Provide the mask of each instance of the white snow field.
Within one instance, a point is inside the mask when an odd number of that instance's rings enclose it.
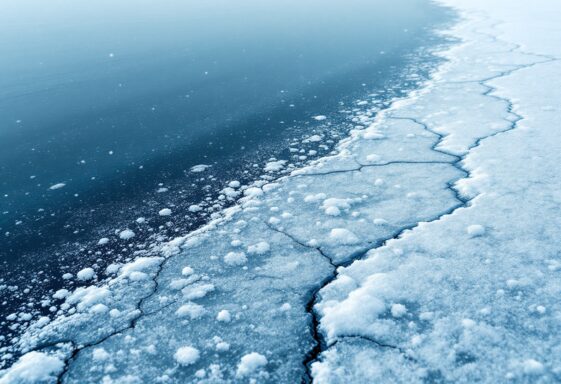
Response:
[[[339,153],[272,183],[257,182],[234,207],[202,229],[147,252],[125,265],[112,265],[105,272],[97,271],[99,283],[54,294],[61,301],[55,317],[38,319],[17,342],[24,354],[12,367],[0,372],[0,383],[224,383],[228,382],[289,383],[312,381],[319,383],[422,382],[561,382],[561,214],[561,178],[555,173],[561,162],[561,137],[557,123],[561,118],[561,6],[552,1],[519,2],[471,0],[444,2],[457,8],[463,17],[447,34],[460,40],[442,54],[447,60],[424,88],[395,103],[339,145]],[[88,270],[76,271],[82,281],[96,277]]]

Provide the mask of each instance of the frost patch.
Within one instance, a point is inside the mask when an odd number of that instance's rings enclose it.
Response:
[[[191,365],[195,363],[199,360],[200,356],[199,350],[193,347],[189,346],[186,346],[178,348],[174,355],[174,358],[179,365],[186,366]]]
[[[330,231],[329,237],[332,242],[336,244],[343,245],[353,245],[359,243],[360,239],[352,232],[346,229],[342,228],[335,228]]]
[[[243,252],[230,252],[224,256],[224,262],[229,265],[232,266],[236,266],[243,265],[247,263],[247,257],[245,253]]]
[[[252,374],[256,371],[267,365],[268,362],[266,357],[256,352],[252,352],[243,356],[237,368],[237,376],[240,377],[248,376]]]

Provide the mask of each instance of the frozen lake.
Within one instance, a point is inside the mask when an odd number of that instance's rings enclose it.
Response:
[[[140,216],[148,223],[144,232],[136,230],[136,239],[164,240],[197,227],[233,200],[218,200],[218,191],[234,180],[244,184],[291,164],[296,167],[325,154],[358,122],[351,120],[352,110],[360,107],[364,98],[384,109],[389,100],[417,86],[415,78],[403,78],[406,68],[417,67],[419,79],[435,59],[418,51],[439,43],[432,30],[450,19],[449,12],[426,1],[397,0],[390,4],[380,0],[260,2],[215,0],[211,1],[119,2],[103,1],[78,5],[64,0],[49,3],[24,1],[5,6],[0,17],[0,254],[3,283],[12,287],[13,293],[0,307],[0,314],[13,312],[28,299],[20,292],[27,287],[34,295],[59,286],[60,277],[69,266],[109,263],[131,257],[133,250],[107,245],[100,254],[90,250],[99,239],[133,226]],[[288,162],[268,167],[264,165],[280,159]],[[322,143],[304,138],[323,136]]]

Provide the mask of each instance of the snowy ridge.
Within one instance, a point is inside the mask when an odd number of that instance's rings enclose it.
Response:
[[[558,164],[561,145],[554,129],[549,128],[558,109],[543,103],[556,99],[561,84],[535,85],[535,69],[555,75],[561,69],[555,56],[533,54],[497,38],[497,26],[483,13],[471,12],[449,33],[463,42],[443,54],[448,60],[426,87],[381,113],[365,129],[356,131],[340,145],[338,155],[322,159],[277,181],[247,189],[239,204],[200,230],[166,244],[131,263],[108,267],[109,279],[101,286],[81,287],[72,292],[57,292],[65,301],[68,312],[52,321],[37,321],[20,340],[21,350],[29,352],[0,376],[0,383],[27,382],[133,383],[138,382],[321,382],[500,382],[507,379],[525,382],[559,381],[561,372],[559,329],[561,281],[558,256],[559,218],[559,181],[547,172]],[[29,366],[43,367],[26,377]]]

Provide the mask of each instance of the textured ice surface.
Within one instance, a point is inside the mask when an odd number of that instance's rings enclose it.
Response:
[[[313,378],[319,383],[364,382],[370,380],[398,382],[558,382],[561,378],[559,303],[561,280],[559,273],[559,181],[554,170],[559,160],[560,142],[557,127],[559,116],[559,43],[561,32],[551,22],[560,12],[550,3],[541,2],[524,8],[523,4],[465,2],[466,20],[451,33],[463,39],[463,44],[447,53],[451,59],[435,78],[434,83],[395,111],[395,115],[412,118],[444,136],[437,149],[465,156],[461,164],[471,175],[455,185],[464,196],[472,199],[467,206],[428,224],[420,225],[400,238],[369,252],[366,258],[340,271],[337,279],[322,290],[315,308],[320,313],[320,328],[329,346],[312,365]],[[505,26],[495,27],[495,21],[482,17],[487,14],[509,22]],[[545,26],[548,30],[546,45],[537,31]],[[496,34],[508,41],[524,43],[524,48],[498,40]],[[526,30],[522,42],[519,29]]]
[[[459,5],[466,18],[448,33],[462,41],[443,55],[449,59],[430,84],[371,120],[367,112],[361,122],[365,128],[356,130],[339,147],[338,155],[324,158],[273,183],[263,182],[245,190],[239,204],[199,231],[149,251],[129,264],[109,266],[104,276],[93,276],[89,269],[78,272],[78,280],[100,279],[100,283],[54,294],[61,303],[57,318],[37,321],[20,339],[19,346],[26,353],[12,368],[2,373],[4,382],[25,382],[24,369],[37,361],[31,381],[80,383],[191,382],[296,382],[311,376],[317,383],[412,382],[551,382],[561,380],[559,242],[561,223],[558,213],[561,198],[557,170],[561,143],[557,130],[561,65],[554,58],[561,51],[554,15],[547,7],[514,10],[498,2],[492,5],[470,1]],[[550,31],[544,40],[519,34],[521,24],[528,30]],[[285,166],[273,160],[266,165],[272,171]],[[124,241],[135,233],[122,232]],[[499,28],[497,19],[510,22]]]

